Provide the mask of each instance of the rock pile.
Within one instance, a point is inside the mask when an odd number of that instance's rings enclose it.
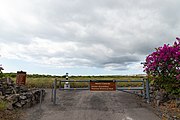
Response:
[[[9,78],[2,78],[4,79],[0,79],[0,95],[4,95],[3,96],[7,95],[21,93],[26,92],[29,90],[24,86],[19,86],[13,83],[15,82]]]
[[[31,106],[40,102],[40,99],[43,100],[45,95],[45,90],[43,89],[29,89],[24,86],[19,86],[13,83],[13,80],[12,80],[8,78],[5,78],[0,80],[0,100],[4,100],[8,102],[8,104],[7,108],[9,109],[25,107],[31,107]]]
[[[179,115],[180,107],[180,97],[168,94],[165,90],[161,89],[157,89],[156,87],[152,86],[150,88],[150,93],[152,105],[156,107],[158,112],[159,116],[162,117],[163,120],[165,119],[170,120],[179,120],[180,118],[180,113]]]
[[[178,104],[176,106],[180,108],[180,98],[176,96],[168,94],[165,90],[161,89],[156,89],[156,88],[151,86],[150,89],[150,95],[151,99],[155,104],[156,102],[156,106],[160,106],[158,105],[163,104],[171,100],[176,100],[176,104]]]

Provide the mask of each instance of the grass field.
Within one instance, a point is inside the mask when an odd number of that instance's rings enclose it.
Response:
[[[26,85],[31,88],[35,87],[38,88],[51,88],[52,84],[55,79],[61,80],[65,80],[66,79],[61,76],[57,77],[59,76],[53,77],[54,76],[44,77],[36,77],[28,76],[26,80]],[[69,80],[140,80],[144,78],[145,77],[139,76],[71,76],[70,75]],[[130,82],[127,83],[123,82],[122,82],[117,84],[118,86],[122,86],[126,87],[130,86],[134,87],[132,86],[140,86],[143,84],[138,82],[132,82],[134,83]],[[81,83],[83,82],[78,82],[76,83],[71,83],[71,87],[84,87],[88,86],[88,83],[85,82]],[[17,79],[15,78],[11,78],[15,81]],[[63,83],[60,85],[62,86],[65,84]]]

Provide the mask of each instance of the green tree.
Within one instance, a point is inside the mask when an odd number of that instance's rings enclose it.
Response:
[[[0,66],[0,78],[3,78],[3,74],[2,70],[4,70],[1,64]]]

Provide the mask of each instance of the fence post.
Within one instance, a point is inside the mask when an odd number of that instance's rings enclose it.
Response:
[[[55,79],[54,84],[53,97],[53,103],[55,106],[56,102],[56,95],[57,83],[57,79]]]
[[[61,80],[59,80],[59,90],[61,90]]]
[[[40,89],[40,99],[39,103],[40,101],[39,109],[41,110],[42,98],[42,89]]]
[[[149,81],[150,80],[146,79],[146,93],[147,103],[150,103],[150,99],[149,86]]]
[[[53,96],[54,88],[54,83],[53,81],[52,85],[51,98],[51,102],[53,102],[53,98],[54,94]]]
[[[88,83],[88,88],[90,91],[90,83],[91,79]]]
[[[116,86],[116,92],[118,89],[118,83],[116,80],[114,81]]]

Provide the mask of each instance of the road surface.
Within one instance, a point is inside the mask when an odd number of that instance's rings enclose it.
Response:
[[[134,95],[118,91],[107,92],[103,92],[79,91],[57,91],[57,105],[54,106],[50,101],[51,99],[51,90],[47,90],[47,94],[44,101],[41,106],[37,105],[28,109],[23,110],[24,113],[21,119],[22,120],[160,120],[156,114],[147,107],[147,105],[143,105],[141,100],[139,99]]]

